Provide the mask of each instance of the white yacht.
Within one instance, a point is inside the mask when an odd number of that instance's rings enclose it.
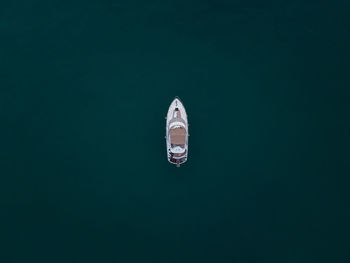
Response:
[[[176,164],[178,168],[183,163],[187,161],[188,151],[188,135],[189,137],[188,129],[188,125],[187,114],[184,106],[178,97],[175,97],[171,104],[170,104],[166,119],[166,137],[167,155],[169,163]]]

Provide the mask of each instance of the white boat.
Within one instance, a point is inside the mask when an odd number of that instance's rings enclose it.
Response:
[[[178,168],[182,164],[187,161],[188,153],[188,135],[189,137],[188,129],[188,125],[187,114],[185,108],[183,104],[177,96],[170,104],[166,119],[166,137],[167,155],[169,163],[176,164]]]

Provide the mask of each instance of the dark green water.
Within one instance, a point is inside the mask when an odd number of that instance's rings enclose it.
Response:
[[[345,1],[121,1],[17,1],[0,3],[0,206],[1,262],[209,262],[213,263],[242,262],[347,262],[349,243],[349,173],[350,169],[349,112],[350,4]],[[177,95],[182,99],[188,111],[191,137],[189,161],[179,169],[167,162],[165,144],[165,117],[170,101]]]

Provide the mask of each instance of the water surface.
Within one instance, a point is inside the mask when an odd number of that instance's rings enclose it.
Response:
[[[14,1],[0,4],[0,98],[1,130],[0,159],[1,241],[5,262],[308,262],[345,262],[349,241],[347,184],[349,172],[348,71],[349,67],[349,4],[345,1],[283,1],[117,1]],[[165,117],[169,103],[178,95],[186,106],[190,122],[189,161],[179,169],[167,163],[165,143]]]

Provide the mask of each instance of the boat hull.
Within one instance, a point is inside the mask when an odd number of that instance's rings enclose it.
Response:
[[[187,113],[185,108],[183,104],[177,96],[170,104],[166,118],[166,134],[165,139],[166,137],[167,158],[170,163],[175,164],[179,167],[179,166],[187,161],[188,157],[188,135],[189,137],[188,128],[188,124]],[[181,144],[173,144],[176,143],[175,137],[171,133],[175,130],[180,131],[181,136],[177,136],[181,139],[177,142]]]

